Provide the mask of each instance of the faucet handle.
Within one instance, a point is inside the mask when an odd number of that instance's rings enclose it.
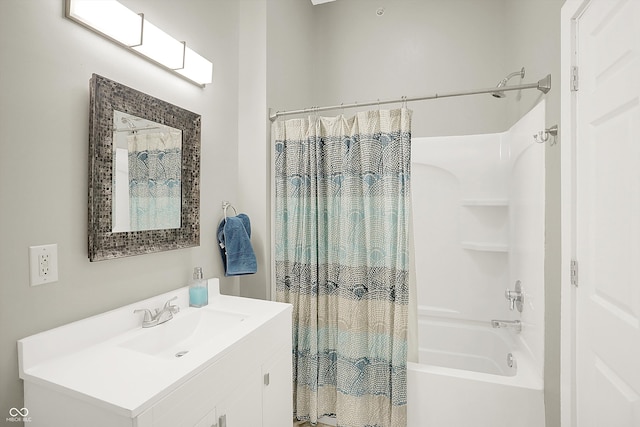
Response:
[[[510,306],[510,310],[513,311],[517,307],[518,311],[522,312],[523,308],[524,298],[524,294],[522,290],[522,285],[520,280],[517,280],[515,286],[515,290],[513,291],[509,289],[505,289],[505,297],[509,302]]]
[[[138,309],[134,310],[134,313],[143,312],[144,312],[144,315],[143,322],[148,322],[152,321],[154,315],[153,314],[149,309]]]
[[[171,302],[178,299],[178,297],[177,295],[167,301],[164,305],[163,310],[169,310],[174,314],[179,312],[180,311],[180,307],[178,306],[172,305]]]
[[[512,291],[508,289],[506,289],[505,292],[505,297],[509,302],[509,308],[512,312],[514,310],[516,301],[516,296],[515,298],[512,294]]]

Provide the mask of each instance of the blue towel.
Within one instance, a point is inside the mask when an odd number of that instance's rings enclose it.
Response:
[[[251,229],[249,217],[245,214],[240,214],[234,217],[226,217],[219,225],[217,233],[222,259],[225,271],[225,276],[234,276],[239,275],[252,274],[257,272],[257,261],[250,241]]]

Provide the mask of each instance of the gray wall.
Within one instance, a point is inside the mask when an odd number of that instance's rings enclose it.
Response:
[[[267,96],[268,106],[276,111],[306,106],[313,100],[312,96],[319,84],[316,78],[318,66],[316,48],[316,40],[314,32],[319,8],[312,6],[311,1],[301,0],[267,0]]]
[[[517,70],[523,66],[527,67],[525,81],[535,81],[547,74],[552,74],[552,89],[546,96],[546,128],[560,123],[560,9],[565,0],[507,0],[505,25],[508,55],[506,60],[507,70]],[[560,253],[560,137],[555,145],[546,144],[545,177],[546,202],[545,227],[546,231],[545,244],[545,392],[546,427],[560,427],[560,278],[561,274]],[[509,125],[514,123],[531,109],[542,97],[538,91],[525,91],[518,97],[508,97],[508,109]]]
[[[254,18],[259,15],[265,24],[255,22],[241,27],[243,34],[248,33],[246,45],[252,48],[241,50],[241,58],[247,56],[247,81],[253,82],[254,90],[244,93],[247,102],[257,106],[257,102],[263,102],[261,113],[257,108],[254,117],[246,123],[251,130],[245,133],[241,124],[239,145],[240,157],[239,189],[244,205],[253,207],[254,217],[261,220],[252,222],[252,243],[260,245],[258,257],[264,259],[263,268],[256,275],[241,277],[240,282],[240,295],[259,298],[271,298],[272,273],[271,268],[271,163],[270,124],[267,113],[270,107],[275,111],[289,108],[293,105],[309,105],[315,84],[314,43],[313,30],[317,8],[313,7],[310,1],[292,0],[257,0],[244,2],[240,13]],[[257,54],[250,52],[259,45],[264,51],[264,60],[256,61]],[[245,112],[242,108],[240,114],[241,122]]]
[[[215,228],[222,215],[220,200],[234,200],[237,194],[238,8],[236,0],[195,0],[188,2],[141,0],[120,0],[134,10],[143,11],[148,19],[214,62],[214,83],[202,89],[167,72],[65,18],[63,0],[1,0],[0,5],[0,197],[2,205],[0,224],[0,422],[4,422],[10,407],[22,407],[22,384],[18,377],[16,339],[186,285],[194,266],[203,266],[206,277],[223,276],[220,257],[215,240]],[[87,259],[87,181],[89,82],[92,73],[99,74],[202,115],[201,247],[92,263]],[[60,282],[36,287],[29,287],[28,246],[58,243]],[[234,292],[236,280],[223,279],[225,292]]]
[[[239,161],[237,167],[238,200],[236,204],[238,211],[248,213],[251,219],[251,239],[258,263],[258,270],[256,274],[241,276],[239,290],[241,296],[256,298],[269,299],[268,286],[271,271],[270,258],[270,225],[269,204],[270,198],[268,172],[269,161],[266,113],[267,105],[267,75],[266,71],[267,53],[267,22],[266,18],[267,6],[266,0],[245,1],[239,1],[239,82],[238,101],[239,105],[238,126],[238,151]]]
[[[495,85],[505,74],[504,24],[505,0],[405,0],[395,1],[342,0],[318,6],[318,19],[316,23],[316,54],[313,61],[318,70],[314,94],[316,105],[334,104],[425,95],[442,92],[481,88]],[[456,135],[495,132],[507,129],[506,103],[487,95],[410,103],[409,108],[413,110],[412,132],[413,136]],[[384,7],[385,12],[381,17],[376,14],[378,7]]]

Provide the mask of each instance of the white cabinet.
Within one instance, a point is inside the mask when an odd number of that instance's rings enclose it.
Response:
[[[217,420],[216,409],[212,410],[201,419],[195,426],[196,427],[210,427],[214,426],[215,427],[218,419]]]
[[[278,303],[217,295],[212,309],[234,311],[245,315],[244,320],[225,334],[217,335],[206,344],[198,345],[186,340],[193,348],[178,358],[137,353],[121,345],[130,332],[94,340],[99,342],[86,345],[87,338],[77,339],[78,331],[103,331],[104,325],[119,324],[121,316],[131,316],[134,307],[129,307],[85,320],[23,339],[19,343],[19,357],[25,392],[25,407],[29,409],[30,426],[102,427],[277,427],[291,425],[292,411],[291,306]],[[70,352],[43,355],[43,349],[69,348]],[[187,301],[187,289],[176,291]],[[153,306],[147,300],[133,306]],[[174,296],[164,294],[160,300],[165,301]]]
[[[278,318],[274,319],[234,346],[221,358],[188,381],[148,410],[152,414],[142,413],[135,421],[135,427],[190,427],[194,426],[217,427],[277,427],[288,425],[292,418],[292,361],[291,357],[290,312]],[[265,384],[265,374],[268,378],[268,384]]]
[[[257,375],[252,375],[250,379],[243,384],[217,405],[218,417],[218,427],[264,426],[261,417],[261,409],[263,405],[262,390],[260,383],[259,372],[253,372]],[[288,419],[292,418],[289,415]]]
[[[246,360],[246,356],[234,349],[220,360],[205,369],[138,417],[136,419],[137,427],[189,427],[200,424],[204,418],[207,422],[213,417],[214,422],[206,427],[214,426],[218,418],[226,416],[228,422],[241,417],[236,414],[239,405],[235,402],[244,400],[245,410],[257,411],[261,408],[260,365],[253,364]],[[260,426],[260,417],[251,424],[245,424]],[[231,427],[243,425],[226,422]]]
[[[263,406],[262,417],[262,427],[282,427],[290,424],[283,423],[283,420],[291,421],[293,414],[292,387],[292,354],[290,345],[286,345],[281,347],[267,363],[263,365],[262,370],[262,402]],[[288,399],[284,396],[291,396]]]

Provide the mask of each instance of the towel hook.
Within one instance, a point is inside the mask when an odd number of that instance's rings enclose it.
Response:
[[[223,201],[222,203],[222,207],[224,214],[225,222],[227,218],[227,210],[229,207],[234,210],[235,216],[237,216],[237,212],[234,206],[232,205],[227,201]]]

